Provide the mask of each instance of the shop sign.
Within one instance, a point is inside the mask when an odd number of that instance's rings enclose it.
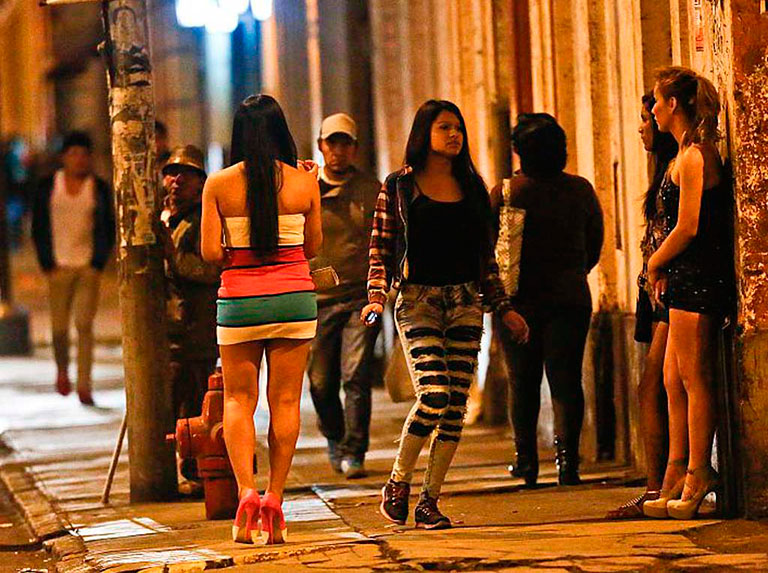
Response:
[[[694,30],[695,52],[705,52],[705,45],[704,22],[702,4],[702,0],[693,0],[694,20]]]

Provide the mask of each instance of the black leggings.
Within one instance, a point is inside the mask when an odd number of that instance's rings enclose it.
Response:
[[[512,406],[509,412],[519,453],[522,447],[529,454],[535,454],[537,439],[537,426],[540,407],[540,388],[543,374],[545,370],[551,393],[554,413],[555,436],[560,438],[565,447],[577,453],[584,412],[584,397],[582,387],[582,365],[585,345],[591,317],[591,309],[587,307],[550,307],[537,309],[525,314],[530,330],[529,342],[523,346],[514,342],[505,328],[501,327],[501,339],[508,366]]]

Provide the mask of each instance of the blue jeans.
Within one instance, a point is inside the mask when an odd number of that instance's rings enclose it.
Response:
[[[318,307],[318,329],[313,344],[308,367],[311,395],[318,419],[318,427],[325,438],[338,443],[339,454],[362,461],[369,446],[369,432],[371,413],[371,368],[375,343],[380,329],[380,325],[368,328],[359,321],[359,312],[366,303],[366,299],[355,299]],[[343,408],[339,394],[342,387],[346,396]]]
[[[433,436],[423,489],[431,497],[438,496],[459,442],[464,423],[470,386],[476,373],[477,361],[483,329],[483,312],[475,283],[440,286],[403,285],[395,306],[395,318],[403,350],[415,391],[416,401],[403,426],[398,453],[391,476],[394,481],[410,482],[417,459],[427,439]]]

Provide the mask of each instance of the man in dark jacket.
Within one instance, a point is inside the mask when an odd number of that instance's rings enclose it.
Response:
[[[311,395],[318,417],[319,428],[328,441],[330,462],[333,468],[351,479],[365,475],[363,462],[368,448],[371,411],[371,363],[379,327],[367,328],[358,320],[359,309],[367,303],[368,248],[375,202],[381,187],[376,179],[356,169],[353,164],[357,150],[357,130],[355,122],[347,114],[334,114],[323,121],[318,143],[326,164],[319,172],[324,242],[321,254],[310,262],[313,269],[332,266],[339,275],[340,284],[328,290],[318,292],[318,332],[314,341],[309,366]],[[343,408],[339,394],[341,387],[345,393],[345,403]]]
[[[168,295],[167,308],[174,410],[178,419],[200,415],[202,400],[207,388],[207,378],[215,369],[218,352],[216,337],[216,302],[220,273],[220,267],[202,261],[200,250],[202,188],[206,178],[202,152],[193,145],[174,148],[162,170],[168,212],[166,245],[166,272],[168,279]]]
[[[91,375],[93,356],[93,323],[97,308],[101,274],[114,244],[115,225],[110,186],[92,173],[92,141],[84,132],[71,132],[64,140],[62,155],[62,169],[40,183],[33,204],[32,233],[40,265],[48,280],[50,291],[52,334],[57,371],[56,389],[64,396],[71,392],[71,384],[68,373],[69,359],[69,330],[72,311],[78,335],[77,390],[80,401],[86,405],[93,405]]]

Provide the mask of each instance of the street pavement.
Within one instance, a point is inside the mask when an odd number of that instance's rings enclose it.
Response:
[[[21,508],[34,536],[56,559],[55,570],[65,573],[108,572],[189,572],[223,568],[236,572],[435,571],[768,571],[768,524],[741,520],[722,521],[711,517],[687,522],[645,520],[610,522],[603,520],[605,512],[641,491],[626,485],[634,475],[626,469],[606,464],[584,466],[582,487],[557,488],[552,461],[543,464],[542,488],[525,490],[504,471],[511,455],[509,432],[505,428],[467,427],[445,487],[440,507],[454,520],[454,529],[434,532],[413,529],[412,517],[406,526],[391,526],[378,514],[379,492],[390,471],[401,424],[409,405],[393,404],[381,390],[375,391],[368,478],[348,482],[330,469],[307,393],[302,404],[303,427],[284,505],[289,526],[289,542],[281,546],[237,545],[230,541],[230,521],[205,521],[202,501],[128,504],[128,459],[124,448],[109,505],[100,504],[101,493],[124,406],[119,347],[99,346],[94,376],[96,408],[82,407],[74,396],[63,398],[53,392],[54,369],[49,350],[41,347],[33,358],[0,358],[0,403],[5,405],[0,421],[0,437],[6,448],[0,456],[0,476]],[[257,414],[259,483],[262,489],[267,461],[264,440],[267,418],[261,403]],[[0,571],[22,571],[5,557],[0,543]],[[418,494],[425,460],[422,455],[415,478],[413,494]],[[23,536],[18,524],[3,528],[0,522],[0,539],[8,530]]]

